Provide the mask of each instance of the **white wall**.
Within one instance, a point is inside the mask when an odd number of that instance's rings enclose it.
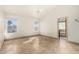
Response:
[[[57,22],[55,18],[53,17],[51,16],[53,15],[49,15],[47,16],[42,19],[41,18],[40,25],[40,34],[53,37],[57,37]]]
[[[34,25],[35,27],[34,22],[36,21],[40,21],[38,19],[31,17],[27,16],[23,16],[19,15],[18,16],[14,14],[15,15],[11,14],[6,14],[5,19],[5,21],[11,18],[16,18],[17,24],[17,32],[15,33],[7,33],[7,26],[6,25],[8,24],[5,24],[5,39],[9,39],[14,38],[26,36],[39,34],[39,27],[38,25],[38,30],[36,32]]]
[[[68,22],[68,40],[74,42],[79,43],[79,17],[72,17]],[[78,19],[78,21],[75,21],[75,19]]]
[[[54,8],[54,10],[51,11],[51,13],[48,14],[48,15],[42,18],[41,20],[41,28],[40,28],[40,31],[42,35],[51,36],[51,37],[56,37],[57,38],[58,34],[57,34],[57,18],[59,18],[59,17],[68,17],[68,23],[73,23],[70,25],[68,24],[68,40],[72,41],[73,40],[75,41],[75,40],[78,40],[79,41],[79,33],[78,32],[79,32],[79,28],[78,27],[79,27],[79,25],[78,24],[74,24],[74,22],[72,22],[72,20],[74,17],[79,17],[79,6],[57,6],[56,8]],[[75,34],[74,33],[76,31],[74,29],[75,28],[77,32]],[[73,26],[72,28],[71,26]],[[71,32],[71,30],[73,31]],[[74,36],[74,35],[76,35]],[[76,37],[76,36],[78,36]],[[74,25],[74,26],[73,25]],[[77,25],[77,26],[76,25]],[[76,27],[75,26],[76,26]],[[74,34],[74,35],[73,35]],[[74,37],[74,38],[73,38]]]
[[[3,18],[4,20],[3,16],[4,17],[2,12],[0,12],[0,48],[1,48],[4,41],[4,21]]]

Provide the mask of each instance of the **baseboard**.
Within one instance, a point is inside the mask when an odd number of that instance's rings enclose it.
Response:
[[[38,36],[42,36],[54,39],[58,39],[56,37],[52,37],[44,35],[38,34],[34,35],[32,35],[19,37],[10,39],[5,39],[5,41],[18,39],[25,38]]]
[[[56,37],[52,37],[44,35],[39,34],[41,35],[39,36],[49,37],[47,38],[58,39]]]
[[[67,42],[72,43],[78,45],[79,45],[79,43],[78,42],[69,41]]]
[[[10,39],[5,39],[4,41],[12,40],[17,39],[26,38],[30,37],[39,36],[41,34],[37,34],[35,35],[31,35],[19,37]]]

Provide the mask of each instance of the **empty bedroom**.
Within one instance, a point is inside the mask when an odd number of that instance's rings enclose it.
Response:
[[[79,5],[0,5],[0,54],[74,54],[79,53]]]

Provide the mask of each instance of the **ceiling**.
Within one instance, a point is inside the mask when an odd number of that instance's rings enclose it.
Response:
[[[6,13],[15,14],[19,15],[23,15],[26,16],[26,15],[35,17],[39,18],[44,16],[49,13],[53,10],[55,10],[53,9],[57,6],[55,5],[50,5],[52,6],[48,5],[3,5],[5,6],[0,6],[0,11],[1,9]]]

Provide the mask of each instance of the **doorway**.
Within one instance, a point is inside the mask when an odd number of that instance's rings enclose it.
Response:
[[[65,17],[61,17],[59,18],[58,19],[58,25],[57,23],[58,29],[58,39],[63,38],[63,39],[67,39],[67,18]]]

